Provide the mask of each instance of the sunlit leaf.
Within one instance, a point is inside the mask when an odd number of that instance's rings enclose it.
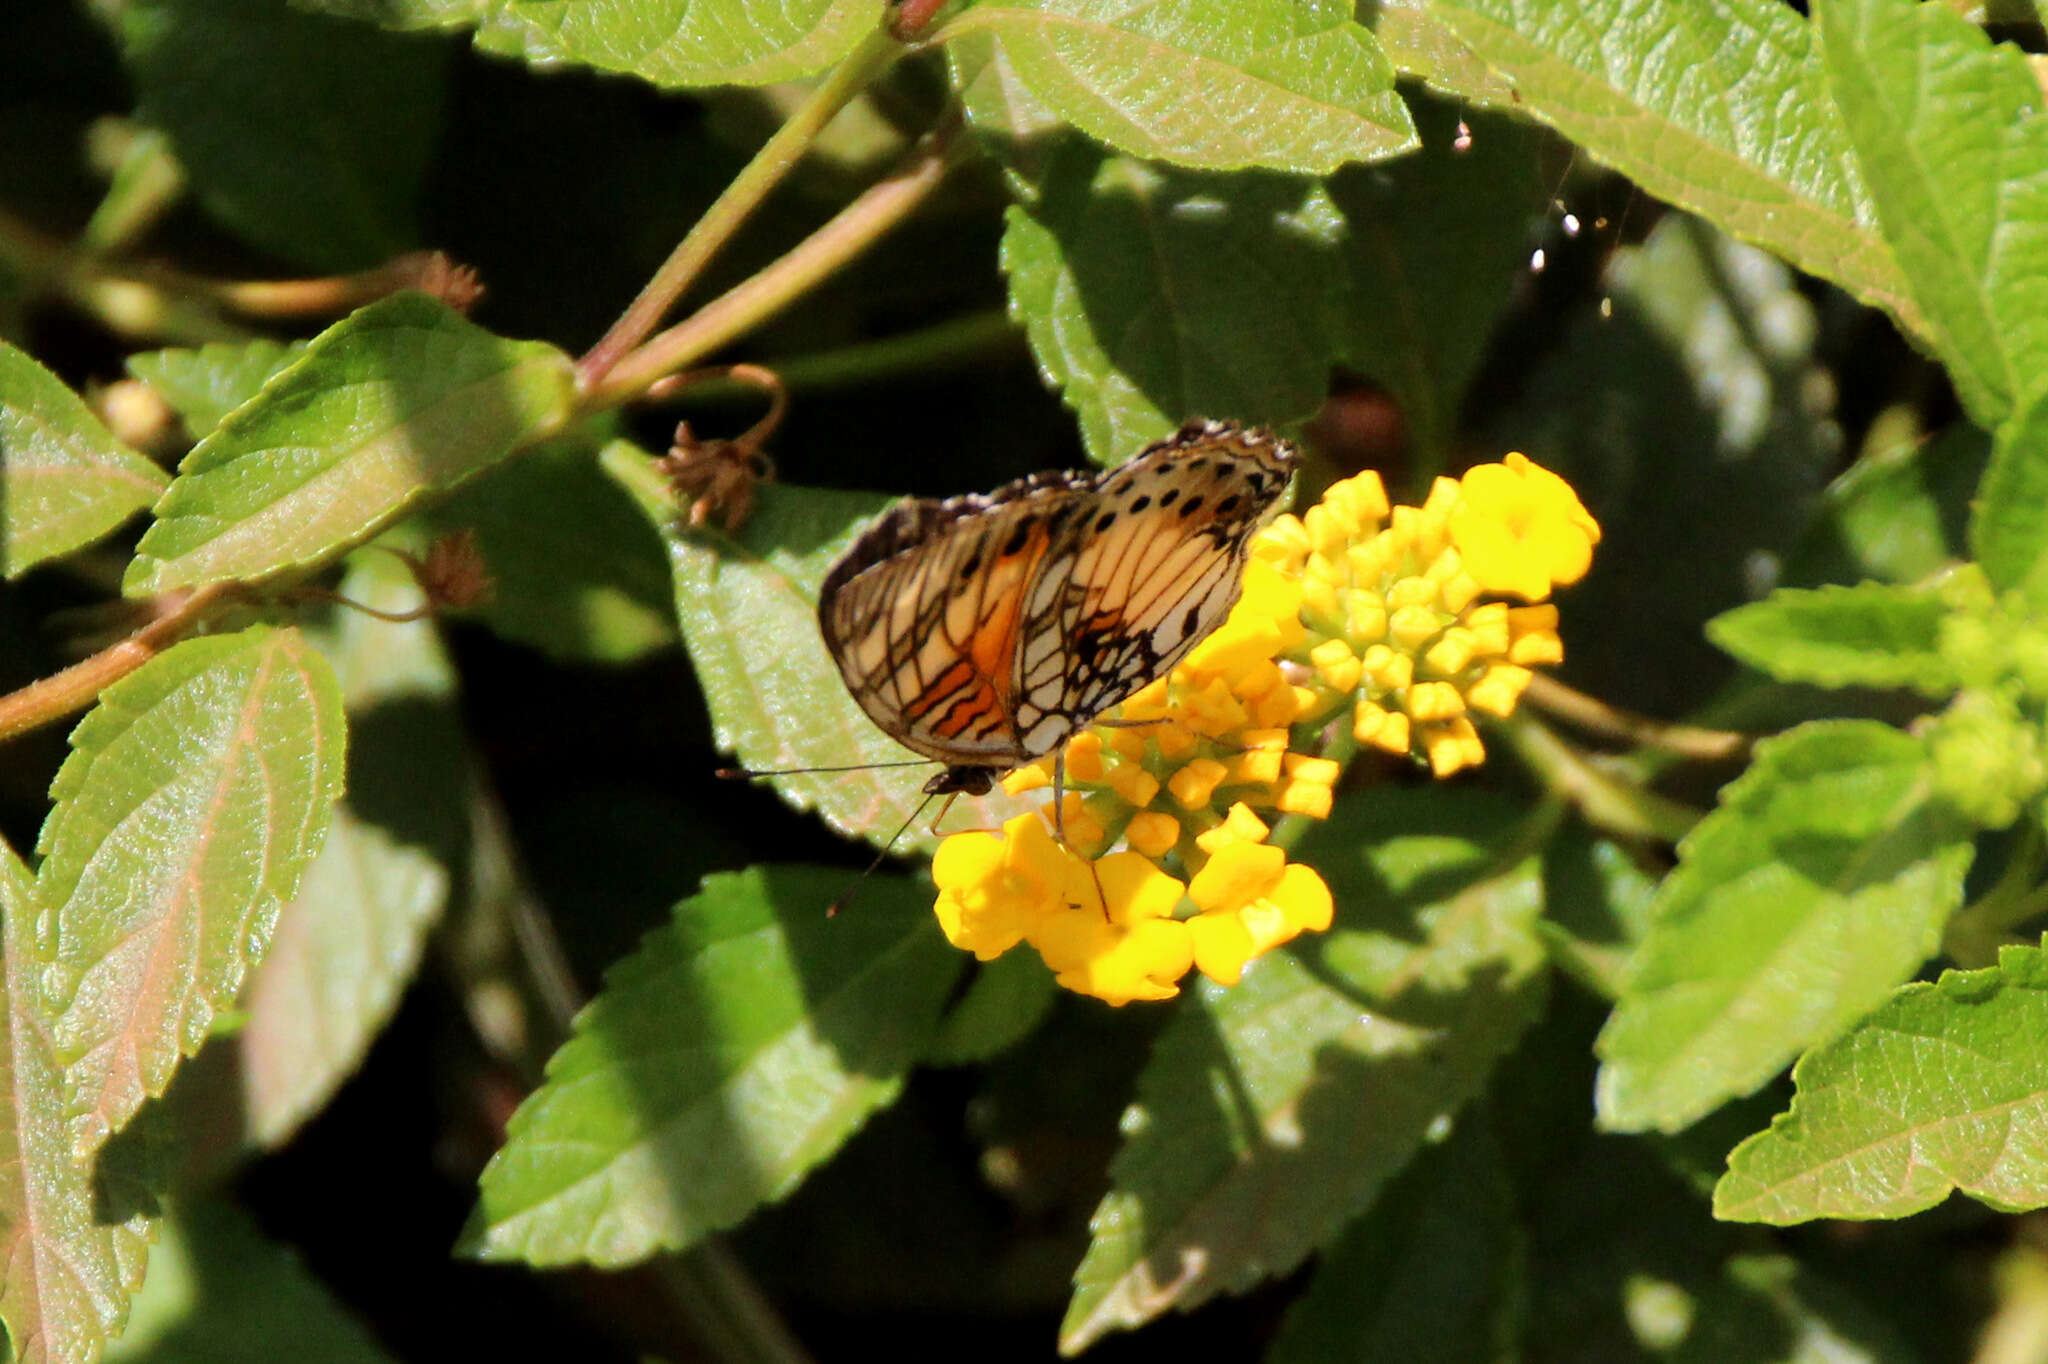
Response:
[[[1724,613],[1709,624],[1709,637],[1736,657],[1778,679],[1826,686],[1913,687],[1933,697],[1946,696],[1960,684],[1954,668],[1940,654],[1940,623],[1949,610],[1938,590],[1868,583],[1860,585],[1781,590],[1765,600]]]
[[[1610,1129],[1674,1131],[1765,1082],[1806,1048],[1836,1035],[1874,1008],[1932,954],[1948,916],[1958,906],[1972,849],[1966,828],[1933,799],[1928,757],[1920,740],[1874,721],[1812,723],[1758,746],[1751,768],[1722,792],[1721,805],[1680,844],[1680,866],[1667,878],[1626,989],[1600,1040],[1599,1120]]]
[[[4,922],[5,1008],[0,1030],[0,1320],[5,1322],[12,1358],[26,1364],[62,1364],[94,1358],[127,1316],[130,1295],[143,1276],[153,1226],[139,1210],[112,1221],[104,1218],[93,1165],[78,1158],[65,1119],[69,1097],[65,1077],[52,1048],[40,994],[40,976],[47,963],[36,945],[37,924],[44,914],[32,876],[12,850],[0,842],[0,922]]]
[[[1896,1218],[1932,1207],[1956,1190],[2007,1211],[2048,1206],[2048,957],[2038,947],[2002,947],[1997,966],[1971,971],[1946,971],[1937,982],[1908,984],[1850,1033],[1802,1058],[1792,1074],[1798,1088],[1790,1109],[1735,1150],[1714,1196],[1717,1217],[1785,1224],[1820,1218]]]
[[[2026,403],[1998,431],[1970,526],[1970,541],[1986,573],[1998,588],[2018,588],[2039,610],[2048,610],[2048,537],[2042,533],[2048,522],[2048,387]]]
[[[538,63],[574,62],[640,77],[661,86],[760,85],[807,76],[842,58],[879,25],[883,0],[783,0],[770,6],[753,0],[599,0],[508,0],[487,17],[477,40],[485,50]]]
[[[1625,173],[1650,193],[1698,213],[1734,236],[1768,249],[1874,305],[1886,307],[1909,329],[1924,325],[1858,174],[1855,157],[1812,58],[1807,23],[1791,6],[1772,0],[1434,0],[1427,11],[1516,87],[1519,108],[1554,126],[1592,157]]]
[[[1368,31],[1353,22],[1351,0],[1199,0],[1170,6],[1129,4],[1126,0],[983,0],[943,23],[931,36],[939,44],[986,37],[1000,48],[1004,68],[1042,105],[1092,137],[1130,155],[1215,171],[1254,167],[1310,173],[1328,172],[1346,161],[1378,159],[1413,147],[1414,133],[1405,107],[1392,89],[1394,70]]]
[[[216,1015],[230,1005],[324,835],[342,784],[344,733],[341,699],[331,669],[296,630],[254,627],[238,634],[188,639],[109,688],[71,736],[72,752],[52,785],[54,809],[42,833],[36,892],[48,909],[36,935],[50,1035],[78,1111],[71,1133],[80,1154],[93,1150],[148,1097],[162,1093],[178,1060],[199,1050]]]
[[[1918,328],[1932,343],[1974,419],[1994,428],[2048,373],[2048,118],[2043,117],[2041,90],[2020,49],[1992,43],[1981,29],[1942,7],[1905,0],[1838,0],[1816,9],[1814,22],[1827,81],[1888,240],[1924,319]]]
[[[91,543],[155,500],[169,481],[157,466],[116,439],[65,384],[25,353],[0,340],[0,576],[16,577],[34,564]]]
[[[445,490],[554,430],[567,415],[571,386],[568,358],[544,343],[502,341],[423,294],[404,293],[368,306],[321,334],[306,352],[264,386],[258,398],[237,409],[186,457],[124,579],[124,592],[140,595],[227,579],[251,579],[322,562],[369,538],[431,492]]]
[[[1499,865],[1513,828],[1507,809],[1467,793],[1387,792],[1385,797],[1354,800],[1340,822],[1319,827],[1298,852],[1333,885],[1341,925],[1296,952],[1261,957],[1234,988],[1198,987],[1158,1039],[1123,1124],[1126,1139],[1111,1168],[1112,1188],[1090,1221],[1093,1235],[1061,1331],[1062,1349],[1076,1352],[1105,1334],[1287,1272],[1367,1206],[1431,1135],[1470,1099],[1540,1011],[1544,982],[1535,922],[1543,907],[1535,861]]]
[[[147,384],[175,410],[194,441],[209,435],[229,413],[255,396],[268,379],[304,354],[306,343],[260,339],[246,342],[216,343],[192,349],[173,348],[130,355],[125,362],[130,373]]]
[[[547,1068],[547,1079],[510,1120],[507,1143],[486,1169],[466,1240],[480,1257],[536,1263],[628,1264],[734,1225],[760,1204],[781,1198],[897,1092],[903,1076],[927,1045],[962,959],[939,934],[924,892],[909,882],[879,879],[864,890],[859,912],[828,921],[821,910],[845,883],[840,871],[770,866],[714,877],[611,973]]]

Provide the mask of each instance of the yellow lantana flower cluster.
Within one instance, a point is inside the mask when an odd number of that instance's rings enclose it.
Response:
[[[1354,740],[1392,753],[1416,755],[1440,778],[1484,761],[1485,751],[1471,716],[1476,713],[1503,718],[1512,713],[1536,666],[1561,661],[1557,608],[1543,601],[1554,587],[1575,582],[1587,572],[1601,530],[1566,481],[1514,452],[1501,463],[1476,466],[1460,479],[1438,478],[1422,507],[1390,507],[1377,473],[1367,472],[1334,485],[1303,517],[1281,516],[1254,542],[1253,554],[1299,588],[1302,636],[1283,656],[1306,667],[1321,703],[1308,709],[1317,719],[1349,702]]]
[[[1413,752],[1442,777],[1484,758],[1469,712],[1510,714],[1536,665],[1561,659],[1554,607],[1538,604],[1553,587],[1584,576],[1600,529],[1565,482],[1519,455],[1436,483],[1423,507],[1390,507],[1376,474],[1341,481],[1301,518],[1282,516],[1255,538],[1241,597],[1228,619],[1175,667],[1066,745],[1064,805],[1014,817],[1000,830],[952,834],[934,856],[938,918],[949,940],[985,961],[1028,941],[1065,987],[1115,1003],[1173,997],[1191,967],[1221,984],[1235,984],[1250,960],[1333,919],[1332,894],[1313,867],[1290,862],[1255,809],[1319,818],[1329,814],[1339,761],[1319,755],[1348,704],[1350,738],[1394,752]],[[1054,766],[1050,757],[1004,779],[1012,794],[1048,787]],[[1520,597],[1526,606],[1484,600],[1489,594]]]

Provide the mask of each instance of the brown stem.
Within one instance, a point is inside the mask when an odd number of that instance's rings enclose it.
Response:
[[[223,583],[196,589],[130,636],[53,675],[0,698],[0,742],[55,721],[90,706],[105,688],[141,667],[197,625],[225,599],[239,592],[239,584]]]
[[[1613,706],[1559,682],[1539,672],[1532,677],[1524,695],[1531,704],[1579,728],[1631,745],[1659,748],[1701,761],[1716,761],[1739,755],[1755,741],[1751,735],[1662,722]]]
[[[796,166],[824,126],[897,57],[902,47],[883,26],[838,64],[767,141],[699,219],[607,333],[577,363],[578,378],[585,388],[594,388],[649,335],[710,261],[773,189]]]
[[[918,145],[896,173],[872,186],[784,256],[626,356],[584,393],[584,409],[589,412],[630,401],[670,374],[765,321],[845,265],[912,213],[941,181],[957,155],[960,121],[957,112]]]

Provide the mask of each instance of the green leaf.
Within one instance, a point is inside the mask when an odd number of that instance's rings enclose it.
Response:
[[[168,135],[196,193],[212,213],[256,245],[310,267],[336,270],[366,267],[416,245],[415,205],[437,138],[445,85],[446,45],[385,35],[369,27],[297,12],[276,0],[137,0],[118,11],[121,49],[138,94],[140,120]]]
[[[1327,191],[1349,227],[1341,257],[1350,278],[1331,324],[1345,362],[1382,385],[1399,402],[1413,444],[1434,468],[1447,464],[1461,402],[1490,334],[1527,262],[1530,224],[1542,210],[1546,193],[1537,168],[1535,131],[1525,122],[1424,100],[1417,107],[1424,149],[1383,167],[1348,169],[1331,178]],[[1461,124],[1470,135],[1466,151],[1456,146]]]
[[[150,387],[179,414],[186,431],[195,441],[211,434],[227,415],[257,395],[270,378],[299,359],[306,351],[306,343],[261,339],[245,342],[215,343],[194,349],[167,349],[130,355],[125,363],[130,373]]]
[[[248,1132],[260,1147],[278,1146],[353,1073],[409,983],[466,853],[470,792],[452,669],[430,620],[396,624],[339,608],[307,637],[334,669],[349,727],[346,792],[324,843],[305,871],[296,896],[279,911],[275,930],[239,1001],[243,1021],[232,1042],[240,1068],[240,1107]],[[410,611],[421,599],[408,571],[388,553],[360,552],[339,590],[350,599],[387,611]]]
[[[230,1006],[323,837],[342,784],[344,737],[341,697],[330,668],[296,630],[255,627],[239,633],[184,641],[109,688],[71,736],[72,751],[51,786],[55,806],[43,830],[36,892],[48,911],[36,934],[50,1037],[66,1070],[78,1116],[71,1123],[76,1150],[89,1153],[151,1096],[161,1094],[181,1056],[196,1053],[218,1013]]]
[[[162,1237],[150,1253],[148,1279],[134,1300],[129,1327],[106,1351],[107,1364],[266,1364],[287,1356],[296,1364],[377,1364],[390,1359],[368,1332],[308,1270],[289,1247],[266,1238],[246,1213],[226,1201],[208,1200],[181,1205],[163,1225]]]
[[[1123,1123],[1126,1140],[1111,1167],[1112,1188],[1091,1220],[1092,1236],[1061,1331],[1061,1350],[1075,1354],[1104,1334],[1289,1271],[1375,1199],[1384,1184],[1470,1099],[1540,1011],[1545,986],[1535,922],[1542,909],[1536,862],[1506,854],[1514,837],[1510,807],[1469,793],[1403,790],[1366,795],[1304,840],[1298,856],[1330,880],[1343,924],[1313,943],[1259,959],[1235,988],[1198,987],[1160,1035]]]
[[[2007,1212],[2048,1206],[2048,1150],[2040,1136],[2048,1127],[2048,957],[2037,947],[2006,946],[1994,968],[1944,972],[1937,982],[1907,984],[1855,1030],[1802,1058],[1792,1073],[1798,1089],[1790,1109],[1734,1150],[1713,1198],[1716,1217],[1787,1225],[1817,1218],[1898,1218],[1935,1206],[1957,1190]]]
[[[161,469],[111,435],[74,392],[27,354],[0,340],[0,576],[17,577],[33,565],[91,543],[155,500],[168,482]]]
[[[1401,75],[1419,78],[1438,90],[1480,108],[1513,106],[1519,98],[1511,81],[1491,68],[1428,12],[1430,0],[1379,0],[1371,24],[1378,40]],[[1361,15],[1374,7],[1360,5]]]
[[[1553,126],[1599,161],[1621,171],[1651,193],[1708,218],[1719,227],[1892,312],[1910,330],[1925,326],[1856,171],[1856,160],[1811,56],[1807,23],[1779,0],[1726,0],[1707,6],[1684,0],[1433,0],[1428,14],[1453,32],[1519,92],[1518,108]]]
[[[1802,1050],[1838,1034],[1877,1005],[1936,949],[1947,916],[1958,906],[1973,847],[1966,831],[1932,796],[1927,755],[1920,741],[1878,722],[1846,720],[1810,724],[1758,746],[1752,767],[1723,791],[1721,803],[1680,845],[1680,865],[1666,880],[1628,985],[1599,1042],[1598,1120],[1609,1129],[1674,1131],[1771,1078]]]
[[[1263,1364],[1314,1364],[1334,1360],[1428,1360],[1436,1364],[1493,1364],[1510,1355],[1520,1308],[1523,1249],[1514,1193],[1502,1165],[1497,1139],[1484,1125],[1466,1119],[1442,1146],[1424,1151],[1389,1188],[1376,1207],[1322,1253],[1313,1280],[1289,1310]]]
[[[770,484],[759,487],[755,512],[736,537],[710,528],[695,533],[684,529],[668,488],[646,458],[622,442],[605,450],[602,464],[633,496],[663,536],[673,574],[676,617],[711,714],[715,741],[749,770],[862,766],[861,770],[793,773],[772,778],[777,793],[797,810],[816,810],[835,830],[882,845],[925,803],[921,788],[937,767],[878,766],[918,759],[878,729],[850,696],[817,631],[816,596],[829,567],[888,501],[880,496]],[[993,828],[1027,807],[998,788],[985,797],[958,797],[952,827]],[[922,820],[911,822],[895,846],[905,850],[930,850],[938,843]]]
[[[484,50],[540,64],[568,61],[641,77],[660,86],[682,88],[724,85],[763,85],[812,75],[843,57],[878,27],[883,11],[883,0],[784,0],[769,6],[749,0],[638,0],[630,5],[593,5],[580,0],[508,0],[486,20],[477,40]]]
[[[923,1061],[930,1065],[953,1066],[976,1064],[993,1058],[1029,1036],[1045,1018],[1060,993],[1052,973],[1034,953],[1012,951],[978,966],[973,982],[961,998],[947,1011]]]
[[[36,924],[44,912],[32,875],[10,848],[0,841],[0,923],[4,923],[4,945],[0,945],[6,1000],[0,1019],[0,1201],[0,1321],[4,1321],[13,1358],[23,1364],[52,1364],[93,1358],[128,1316],[129,1296],[142,1279],[154,1226],[140,1211],[114,1218],[105,1217],[104,1189],[91,1163],[78,1160],[65,1120],[69,1096],[65,1076],[52,1047],[39,982],[50,961],[36,944]]]
[[[558,659],[624,663],[675,643],[676,635],[663,545],[628,495],[596,466],[596,452],[587,440],[572,436],[520,454],[430,510],[427,522],[438,531],[471,530],[495,590],[469,612],[503,637],[533,646]]]
[[[937,931],[923,887],[879,878],[863,890],[859,911],[829,921],[821,910],[845,884],[842,870],[759,867],[707,878],[700,894],[676,906],[674,923],[649,935],[639,950],[608,973],[603,990],[577,1018],[571,1040],[549,1061],[545,1082],[510,1119],[507,1143],[486,1168],[466,1241],[482,1258],[551,1265],[580,1261],[607,1267],[633,1263],[659,1250],[679,1250],[784,1196],[898,1091],[903,1076],[928,1044],[962,960]]]
[[[1956,421],[1931,438],[1924,438],[1913,410],[1903,405],[1878,416],[1856,461],[1828,487],[1814,521],[1787,562],[1784,577],[1788,584],[1853,583],[1868,578],[1901,583],[1921,582],[1965,556],[1965,525],[1989,456],[1989,436],[1967,421]]]
[[[1867,583],[1856,586],[1828,586],[1813,590],[1781,589],[1765,600],[1734,609],[1708,623],[1708,637],[1735,657],[1779,680],[1827,686],[1910,687],[1932,697],[1946,696],[1960,685],[1953,668],[1940,654],[1940,623],[1950,611],[1938,589]]]
[[[1567,825],[1549,838],[1544,849],[1544,895],[1548,911],[1539,926],[1553,960],[1601,998],[1612,1000],[1620,995],[1634,949],[1649,927],[1657,881],[1638,864],[1636,854],[1612,841],[1593,838],[1579,825]]]
[[[942,45],[983,35],[1000,48],[1004,64],[1033,99],[1092,137],[1130,155],[1210,170],[1252,168],[1323,174],[1348,161],[1389,157],[1415,146],[1414,127],[1393,87],[1394,71],[1369,32],[1352,21],[1350,0],[1194,0],[1169,6],[1114,0],[983,0],[938,27],[931,40]]]
[[[2044,388],[1999,428],[1970,526],[1970,542],[1989,579],[2000,589],[2019,589],[2038,610],[2048,611],[2048,537],[2042,533],[2048,522],[2048,386]]]
[[[339,18],[375,24],[383,28],[401,31],[475,26],[499,7],[500,0],[292,0],[293,7]]]
[[[1924,320],[1915,328],[1929,340],[1953,379],[1963,403],[1980,426],[1994,429],[2048,372],[2048,128],[2039,87],[2019,48],[1993,44],[1981,29],[1942,7],[1905,0],[1836,0],[1816,8],[1814,20],[1823,68],[1885,233]]]
[[[502,341],[423,294],[402,293],[365,308],[332,327],[190,452],[162,501],[122,585],[131,596],[316,566],[369,539],[428,494],[446,490],[559,427],[568,414],[573,384],[568,357],[544,343]]]
[[[1041,367],[1079,417],[1084,444],[1097,463],[1115,464],[1193,415],[1227,416],[1269,425],[1305,418],[1322,403],[1336,346],[1327,333],[1327,311],[1341,284],[1331,252],[1343,226],[1317,183],[1265,174],[1200,175],[1098,153],[1071,140],[1055,152],[1034,204],[1009,209],[1000,259],[1009,280],[1011,316],[1024,325]]]

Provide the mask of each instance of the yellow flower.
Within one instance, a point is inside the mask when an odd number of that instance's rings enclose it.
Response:
[[[1378,476],[1369,472],[1335,485],[1302,518],[1280,517],[1253,544],[1253,559],[1263,570],[1302,584],[1295,620],[1302,632],[1283,654],[1301,666],[1309,698],[1298,711],[1312,717],[1349,704],[1351,737],[1360,743],[1427,762],[1436,776],[1448,776],[1485,759],[1473,713],[1504,718],[1514,710],[1535,666],[1562,660],[1555,606],[1516,606],[1486,597],[1511,594],[1535,603],[1556,585],[1575,581],[1586,572],[1600,530],[1566,482],[1516,453],[1502,463],[1477,466],[1461,479],[1438,478],[1422,507],[1388,506]],[[1314,811],[1314,796],[1305,792],[1283,808]],[[1259,600],[1285,612],[1289,601],[1269,590]]]
[[[1601,531],[1567,482],[1518,453],[1510,453],[1502,463],[1476,466],[1460,480],[1461,500],[1448,522],[1452,541],[1463,557],[1465,568],[1486,591],[1515,594],[1530,602],[1541,600],[1557,585],[1576,583],[1587,571]]]

